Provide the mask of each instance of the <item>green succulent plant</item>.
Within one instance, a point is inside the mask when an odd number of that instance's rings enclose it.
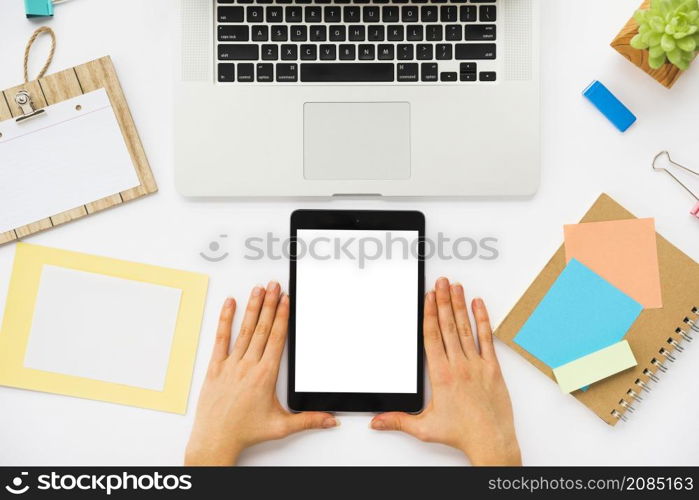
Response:
[[[673,64],[681,70],[686,70],[694,58],[699,47],[699,0],[651,0],[649,9],[636,11],[634,17],[639,25],[638,33],[631,41],[631,46],[637,49],[649,51],[649,65],[654,69],[658,69],[669,60]]]

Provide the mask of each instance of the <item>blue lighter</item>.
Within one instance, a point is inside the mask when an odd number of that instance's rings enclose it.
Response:
[[[41,17],[52,17],[54,14],[54,6],[52,0],[24,0],[26,17],[28,18]]]
[[[636,116],[599,81],[593,81],[585,90],[583,94],[619,131],[624,132],[636,121]]]

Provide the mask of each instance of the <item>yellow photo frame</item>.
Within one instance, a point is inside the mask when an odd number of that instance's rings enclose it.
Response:
[[[18,242],[0,336],[0,385],[103,401],[181,414],[186,413],[188,399],[208,285],[208,275],[183,271],[23,243]],[[44,265],[49,265],[135,281],[181,289],[181,296],[175,330],[173,335],[164,388],[160,391],[27,368],[23,366]]]

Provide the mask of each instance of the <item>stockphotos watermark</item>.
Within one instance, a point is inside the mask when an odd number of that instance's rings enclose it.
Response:
[[[284,238],[279,237],[269,231],[265,236],[248,237],[244,243],[245,248],[244,259],[252,261],[290,259],[294,253],[297,259],[311,258],[318,260],[337,260],[346,259],[355,261],[361,270],[373,261],[398,258],[405,259],[423,257],[427,260],[435,257],[444,260],[457,260],[466,261],[476,259],[488,261],[496,260],[500,254],[498,248],[499,240],[494,237],[473,238],[468,236],[450,237],[441,232],[437,234],[437,239],[427,238],[423,240],[424,246],[423,255],[420,255],[420,240],[389,232],[381,233],[382,236],[340,237]]]
[[[177,490],[186,491],[192,489],[192,477],[188,474],[162,474],[158,472],[138,474],[132,474],[127,472],[107,474],[61,474],[54,472],[47,474],[41,474],[35,477],[35,483],[32,482],[28,472],[22,472],[16,476],[5,487],[5,491],[18,496],[34,490],[43,491],[88,491],[102,493],[109,495],[116,491],[173,491]]]

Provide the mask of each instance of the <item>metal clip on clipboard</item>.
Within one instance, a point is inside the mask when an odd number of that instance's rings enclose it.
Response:
[[[658,163],[661,158],[666,157],[669,164],[696,176],[699,177],[699,172],[692,170],[685,166],[673,161],[668,151],[662,151],[655,156],[653,161],[652,166],[655,171],[663,171],[667,174],[685,190],[696,200],[696,204],[690,212],[695,217],[699,218],[699,195],[693,191],[674,174],[666,168],[658,166]]]

